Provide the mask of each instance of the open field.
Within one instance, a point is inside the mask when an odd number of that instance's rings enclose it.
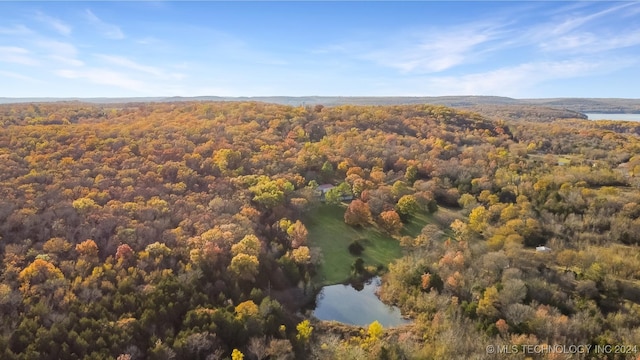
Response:
[[[414,214],[404,226],[401,232],[401,236],[409,236],[414,237],[418,236],[421,232],[424,226],[431,223],[435,223],[432,214],[418,213]]]
[[[348,245],[355,240],[359,240],[365,249],[361,255],[365,262],[365,266],[371,265],[375,266],[382,265],[386,267],[390,262],[402,255],[401,247],[398,241],[372,227],[364,228],[354,228],[344,223],[343,216],[345,209],[339,206],[321,206],[309,212],[304,221],[309,231],[309,242],[312,247],[318,247],[322,250],[323,258],[323,263],[320,267],[316,280],[323,284],[335,284],[347,280],[351,271],[351,265],[358,258],[348,252]]]

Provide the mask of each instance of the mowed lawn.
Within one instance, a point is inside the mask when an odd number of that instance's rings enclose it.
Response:
[[[424,226],[434,222],[433,218],[431,214],[422,213],[418,213],[411,216],[401,231],[401,235],[407,235],[413,237],[418,236],[421,232]]]
[[[402,255],[401,247],[398,241],[381,232],[373,226],[364,228],[355,228],[344,223],[344,217],[345,207],[337,206],[322,205],[310,211],[305,217],[304,223],[309,232],[308,239],[310,246],[321,248],[323,260],[315,280],[324,285],[341,283],[349,278],[351,271],[351,266],[358,257],[362,257],[365,262],[365,266],[375,266],[382,265],[386,268],[388,264]],[[348,249],[349,244],[355,240],[359,240],[365,249],[360,256],[351,255]]]
[[[433,224],[439,227],[443,231],[442,240],[444,240],[448,237],[453,236],[453,233],[449,226],[441,223],[442,221],[439,222],[437,218],[438,216],[451,219],[461,219],[465,217],[462,214],[461,210],[448,208],[440,206],[435,214],[424,213],[417,213],[411,216],[401,231],[400,236],[408,236],[415,237],[421,234],[423,228],[428,224]]]

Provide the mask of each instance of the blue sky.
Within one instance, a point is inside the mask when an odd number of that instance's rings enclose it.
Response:
[[[350,2],[158,2],[151,1],[97,2],[0,2],[0,97],[120,97],[143,96],[312,96],[405,96],[494,95],[521,98],[559,97],[613,97],[640,98],[640,2],[584,1],[578,2],[542,1]]]

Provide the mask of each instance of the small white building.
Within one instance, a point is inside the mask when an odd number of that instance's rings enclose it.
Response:
[[[542,246],[537,246],[536,249],[537,252],[550,252],[552,249],[548,247],[544,246],[540,245]]]

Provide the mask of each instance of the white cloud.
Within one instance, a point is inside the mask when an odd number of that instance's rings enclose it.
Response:
[[[119,40],[125,38],[123,31],[116,25],[110,24],[105,22],[99,18],[90,10],[86,8],[85,15],[86,17],[106,38]]]
[[[586,15],[570,15],[563,21],[559,24],[554,26],[550,26],[549,33],[553,35],[560,35],[568,33],[589,23],[595,20],[606,16],[612,13],[617,12],[635,4],[631,3],[624,3],[620,5],[611,7],[601,11],[594,13]]]
[[[527,93],[533,87],[550,81],[587,76],[605,73],[616,70],[622,67],[630,66],[633,62],[627,61],[621,61],[616,64],[604,61],[567,60],[569,61],[532,62],[510,67],[506,67],[490,71],[459,76],[453,76],[433,77],[422,79],[423,87],[433,94],[469,95],[497,95],[517,97]]]
[[[566,51],[570,53],[592,53],[608,51],[640,44],[640,28],[629,28],[623,29],[618,26],[618,19],[622,16],[638,9],[637,4],[630,2],[607,8],[598,12],[586,13],[584,5],[577,8],[571,7],[559,13],[548,21],[533,27],[517,40],[522,44],[533,45],[545,52],[553,52]],[[603,24],[596,21],[607,17],[611,18],[606,20],[608,24]]]
[[[72,66],[79,67],[84,65],[84,62],[80,60],[71,57],[67,57],[56,55],[50,55],[48,58],[52,60],[57,61],[63,64]]]
[[[602,52],[640,45],[640,29],[627,32],[607,33],[595,34],[591,32],[576,33],[550,39],[540,43],[540,48],[545,51],[549,52],[562,51],[568,51],[574,53],[595,53]]]
[[[39,62],[32,57],[30,51],[24,48],[18,47],[12,47],[0,46],[0,61],[3,62],[14,63],[22,65],[27,65],[32,66],[39,65]]]
[[[491,31],[470,29],[459,31],[449,31],[434,33],[426,32],[411,39],[396,39],[393,45],[383,45],[381,50],[366,51],[361,57],[375,62],[381,65],[398,69],[404,72],[440,72],[461,64],[468,62],[473,59],[472,53],[477,53],[479,45],[485,44],[496,37]]]
[[[76,47],[72,44],[66,42],[62,42],[54,40],[41,40],[34,42],[38,47],[46,52],[46,57],[50,59],[61,63],[66,65],[79,66],[83,66],[85,63],[77,59],[78,51]]]
[[[441,73],[464,65],[483,63],[491,66],[490,59],[496,59],[496,64],[503,64],[507,61],[517,66],[517,62],[530,61],[516,59],[525,53],[536,55],[541,50],[548,61],[566,60],[578,54],[592,54],[610,52],[623,48],[640,45],[640,27],[621,29],[615,21],[622,15],[640,8],[637,3],[618,3],[595,11],[593,3],[573,3],[560,9],[555,8],[548,18],[542,17],[539,9],[532,9],[535,19],[520,11],[498,13],[482,21],[461,23],[443,28],[435,28],[419,32],[415,31],[399,30],[389,34],[371,34],[328,45],[314,49],[310,53],[328,58],[333,55],[342,55],[351,60],[362,60],[383,67],[397,70],[401,74],[420,74]]]
[[[48,25],[54,29],[59,33],[66,36],[70,35],[73,29],[67,24],[61,20],[50,16],[45,14],[41,12],[36,12],[36,19]]]
[[[125,57],[114,55],[95,54],[95,56],[105,61],[110,64],[146,73],[157,76],[164,76],[164,71],[159,68],[145,65],[137,63]]]
[[[142,38],[136,40],[136,42],[142,45],[154,45],[159,43],[162,41],[154,37],[151,36]]]
[[[72,44],[66,42],[62,42],[54,40],[42,40],[35,42],[37,46],[47,51],[52,55],[68,57],[72,58],[76,56],[78,52],[76,47]]]
[[[136,71],[148,74],[160,79],[166,79],[181,80],[187,76],[185,74],[173,72],[168,72],[164,69],[158,67],[141,64],[122,56],[101,54],[93,55],[109,64]]]
[[[18,80],[32,82],[37,82],[39,81],[31,77],[23,75],[18,73],[0,70],[0,76],[11,78]]]
[[[505,24],[485,22],[475,22],[443,28],[434,28],[418,30],[401,30],[391,34],[370,34],[366,37],[328,45],[311,50],[312,54],[323,55],[342,54],[352,59],[363,60],[382,66],[398,70],[403,73],[435,73],[444,71],[460,65],[476,62],[478,58],[488,52],[496,51],[500,48],[499,41],[504,40],[508,35],[504,28]]]
[[[23,25],[16,25],[12,27],[0,27],[0,34],[5,35],[26,35],[31,34],[34,32],[32,30],[27,27]]]
[[[107,69],[97,68],[86,68],[88,69],[76,70],[64,69],[55,71],[54,74],[60,77],[68,79],[83,79],[95,84],[112,86],[143,93],[151,93],[150,88],[145,83],[131,78],[125,74]]]

